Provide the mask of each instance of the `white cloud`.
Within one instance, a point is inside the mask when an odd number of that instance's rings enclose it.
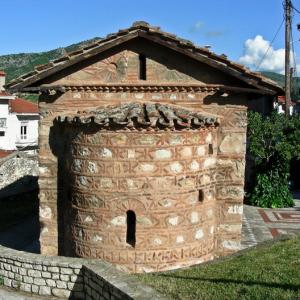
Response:
[[[190,32],[198,32],[203,29],[204,25],[204,22],[200,21],[198,21],[190,28]]]
[[[275,50],[271,45],[270,47],[270,42],[264,39],[261,35],[257,35],[254,39],[248,39],[245,43],[244,55],[239,58],[239,62],[246,65],[255,71],[259,65],[259,70],[278,72],[279,73],[284,74],[285,60],[285,49],[279,49]]]

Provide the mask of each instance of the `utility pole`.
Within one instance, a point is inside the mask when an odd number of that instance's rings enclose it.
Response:
[[[291,0],[285,0],[285,113],[288,117],[289,113],[289,106],[291,102],[291,79],[290,60],[290,46],[291,26],[291,9],[292,7]]]

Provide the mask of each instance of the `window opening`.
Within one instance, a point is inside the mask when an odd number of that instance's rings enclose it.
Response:
[[[127,227],[126,242],[132,246],[133,247],[135,247],[136,239],[136,217],[135,213],[131,210],[128,210],[127,213]]]
[[[23,138],[23,140],[27,139],[27,126],[26,125],[22,125],[21,128],[21,141]]]
[[[199,202],[203,202],[204,200],[204,194],[203,190],[199,190],[198,198]]]
[[[210,155],[212,155],[214,151],[213,149],[213,145],[211,144],[209,144],[208,149],[209,156]]]
[[[142,80],[146,80],[146,59],[145,55],[140,54],[139,57],[139,79]]]

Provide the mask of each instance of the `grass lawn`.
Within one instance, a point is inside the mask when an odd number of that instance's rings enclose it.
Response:
[[[167,295],[171,299],[191,299],[196,300],[209,299],[257,299],[261,300],[274,299],[278,300],[285,299],[300,299],[300,236],[295,238],[268,243],[224,260],[174,271],[152,274],[137,275],[140,280],[147,284],[152,286],[161,293]]]

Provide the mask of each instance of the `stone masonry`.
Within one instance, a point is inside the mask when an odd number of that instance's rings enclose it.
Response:
[[[11,83],[8,87],[13,91],[25,91],[40,92],[39,106],[42,117],[40,123],[40,176],[39,180],[40,194],[41,249],[44,255],[65,255],[97,258],[111,262],[129,272],[144,272],[164,270],[194,264],[236,251],[240,247],[244,180],[247,108],[253,100],[265,95],[271,97],[282,91],[276,84],[259,75],[210,52],[204,48],[198,48],[189,42],[178,38],[146,23],[141,22],[74,53],[43,66]]]

